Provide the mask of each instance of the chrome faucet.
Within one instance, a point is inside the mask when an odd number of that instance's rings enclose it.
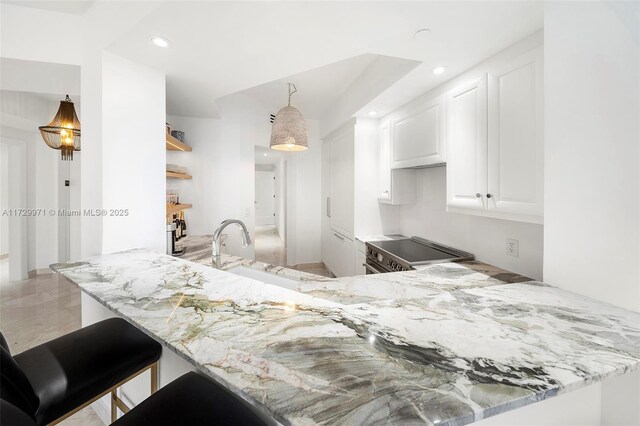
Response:
[[[251,243],[251,239],[248,231],[245,225],[242,221],[234,219],[228,219],[223,221],[219,227],[214,231],[212,245],[212,258],[213,264],[216,268],[220,268],[221,250],[221,239],[222,231],[229,225],[234,223],[239,225],[242,229],[242,247],[248,247]]]

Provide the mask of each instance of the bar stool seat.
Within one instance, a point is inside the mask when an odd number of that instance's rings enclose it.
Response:
[[[115,422],[111,426],[168,425],[174,426],[201,425],[244,425],[248,426],[274,424],[256,413],[224,387],[194,372],[190,372],[173,381],[145,400]]]
[[[157,365],[162,349],[161,345],[121,318],[112,318],[83,328],[35,347],[12,357],[19,370],[15,372],[17,378],[21,374],[26,376],[31,389],[22,383],[14,388],[28,396],[34,394],[37,398],[37,406],[35,412],[30,412],[38,424],[46,424],[59,421],[147,369],[152,367],[152,393],[157,383]],[[6,356],[11,357],[7,348],[2,348],[7,351],[7,355],[3,354],[3,362]],[[23,410],[30,404],[21,404]],[[32,396],[26,399],[32,404]]]

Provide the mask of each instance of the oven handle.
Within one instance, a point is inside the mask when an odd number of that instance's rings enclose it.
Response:
[[[361,264],[369,271],[373,272],[375,274],[384,273],[388,271],[385,271],[379,270],[370,265],[366,263]]]

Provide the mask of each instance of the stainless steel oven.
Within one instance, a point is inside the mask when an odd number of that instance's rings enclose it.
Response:
[[[367,256],[364,266],[366,270],[366,275],[373,274],[378,274],[382,273],[393,272],[391,271],[386,269],[381,265],[378,264],[371,259],[370,260]]]

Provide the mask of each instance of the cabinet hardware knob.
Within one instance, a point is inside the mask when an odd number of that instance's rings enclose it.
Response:
[[[486,197],[489,198],[493,197],[492,196],[492,194],[488,193],[487,193]]]
[[[482,194],[478,193],[476,193],[476,198],[481,198],[482,196]]]

